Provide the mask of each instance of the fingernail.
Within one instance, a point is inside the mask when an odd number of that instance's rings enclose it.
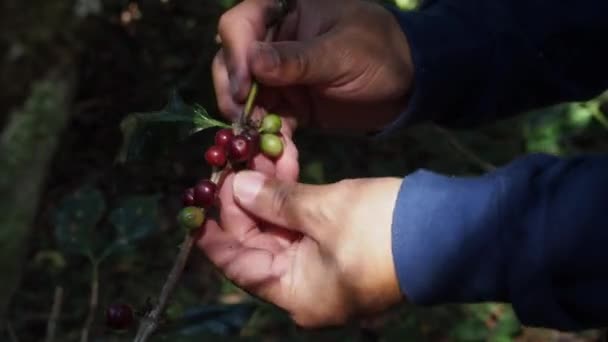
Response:
[[[255,50],[255,63],[259,71],[271,71],[275,69],[279,66],[280,62],[280,58],[277,51],[270,44],[262,43],[258,43]]]
[[[266,176],[261,173],[252,171],[242,171],[236,175],[234,180],[233,187],[234,195],[238,202],[243,205],[252,205],[255,201],[258,195],[262,189],[266,180]]]

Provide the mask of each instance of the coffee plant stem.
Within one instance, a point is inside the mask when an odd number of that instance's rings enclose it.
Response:
[[[6,329],[7,331],[11,342],[19,342],[19,340],[14,329],[12,325],[9,321],[6,321]]]
[[[99,262],[92,257],[91,256],[92,273],[90,290],[89,312],[81,333],[81,342],[87,342],[90,330],[91,327],[94,321],[96,311],[98,306],[99,296]]]
[[[164,285],[156,305],[141,321],[134,342],[146,342],[150,336],[154,333],[158,326],[160,320],[168,304],[169,300],[177,285],[195,242],[196,234],[187,234],[180,247],[179,253]],[[247,96],[246,104],[239,117],[233,125],[234,134],[239,134],[247,128],[249,119],[254,107],[259,85],[254,80]],[[210,180],[214,183],[219,185],[223,172],[232,168],[229,163],[223,170],[213,169]],[[265,38],[266,42],[272,41],[274,37],[278,21],[269,28]]]
[[[250,116],[253,111],[259,88],[257,81],[253,80],[252,84],[247,97],[245,106],[238,121],[237,120],[238,124],[235,130],[235,133],[239,134],[247,125]],[[265,37],[265,41],[268,42],[272,41],[274,38],[276,30],[276,26],[271,26],[268,30]]]
[[[180,247],[180,250],[166,281],[163,286],[156,306],[141,320],[134,342],[145,342],[156,330],[163,314],[167,307],[171,296],[177,286],[197,237],[197,234],[186,234],[185,238]],[[211,181],[217,184],[220,182],[223,170],[219,170],[214,167],[211,177]]]
[[[57,286],[55,289],[54,298],[51,311],[49,317],[47,324],[47,331],[46,335],[45,342],[53,342],[55,335],[58,320],[60,315],[63,302],[63,287]]]

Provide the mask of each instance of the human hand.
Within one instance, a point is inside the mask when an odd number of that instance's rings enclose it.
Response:
[[[224,274],[237,285],[249,292],[286,310],[298,324],[304,327],[316,327],[340,324],[353,317],[366,316],[384,310],[403,299],[394,269],[391,247],[391,232],[392,214],[401,180],[392,178],[349,180],[329,185],[317,186],[284,182],[255,171],[244,171],[227,176],[220,190],[220,221],[209,219],[198,245]]]
[[[246,0],[227,12],[221,17],[218,30],[223,46],[213,61],[213,76],[219,109],[228,116],[234,118],[241,109],[252,83],[251,75],[262,84],[258,104],[265,109],[285,116],[289,127],[293,130],[297,125],[310,125],[328,129],[361,132],[380,129],[393,120],[405,107],[412,82],[413,70],[409,47],[405,36],[393,15],[381,6],[372,2],[360,0],[331,1],[323,0],[297,1],[293,9],[284,19],[276,38],[276,42],[268,43],[261,42],[265,35],[266,25],[272,15],[276,0]]]

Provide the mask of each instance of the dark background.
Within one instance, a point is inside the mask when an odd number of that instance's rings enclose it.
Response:
[[[126,302],[143,311],[148,300],[156,296],[173,261],[183,234],[173,223],[182,189],[208,173],[201,156],[213,133],[204,132],[180,141],[171,129],[145,131],[151,136],[135,159],[125,164],[115,162],[124,142],[120,123],[128,113],[158,111],[167,104],[171,90],[176,89],[187,104],[199,103],[211,113],[216,113],[209,66],[217,47],[213,40],[219,15],[233,3],[226,0],[160,0],[138,1],[115,0],[93,1],[3,0],[0,5],[0,118],[2,163],[0,167],[0,262],[2,302],[0,340],[43,341],[56,287],[63,288],[62,310],[57,322],[56,341],[77,341],[87,314],[92,270],[87,258],[64,249],[56,216],[65,209],[65,200],[84,187],[102,196],[104,207],[92,233],[97,241],[115,240],[117,233],[111,229],[112,209],[121,208],[128,199],[140,204],[152,198],[155,204],[145,212],[135,210],[135,217],[153,217],[154,225],[140,219],[134,227],[147,233],[127,250],[109,256],[99,267],[100,296],[90,341],[129,341],[135,331],[114,332],[104,327],[103,310],[113,302]],[[581,153],[608,152],[608,122],[599,108],[602,98],[586,103],[560,105],[466,132],[452,132],[428,125],[410,128],[387,141],[375,142],[356,137],[300,132],[295,139],[301,153],[302,182],[325,183],[353,177],[402,176],[421,167],[456,175],[476,175],[528,152],[544,152],[567,156]],[[157,340],[178,341],[226,339],[261,341],[393,341],[397,340],[470,341],[599,341],[599,331],[575,335],[521,327],[509,306],[496,304],[418,308],[405,305],[378,318],[337,329],[301,331],[279,310],[254,300],[221,277],[197,250],[192,257]],[[78,195],[72,204],[87,214],[87,203]],[[413,2],[401,1],[401,6],[414,6]]]

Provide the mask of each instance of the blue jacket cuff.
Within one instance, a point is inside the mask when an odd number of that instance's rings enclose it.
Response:
[[[394,213],[392,231],[392,248],[396,270],[402,291],[412,303],[426,305],[455,302],[505,301],[507,297],[506,281],[503,277],[505,273],[501,268],[504,263],[503,247],[500,238],[502,231],[500,219],[500,204],[498,200],[499,182],[493,177],[463,178],[447,177],[423,170],[414,173],[405,179],[399,193]]]

